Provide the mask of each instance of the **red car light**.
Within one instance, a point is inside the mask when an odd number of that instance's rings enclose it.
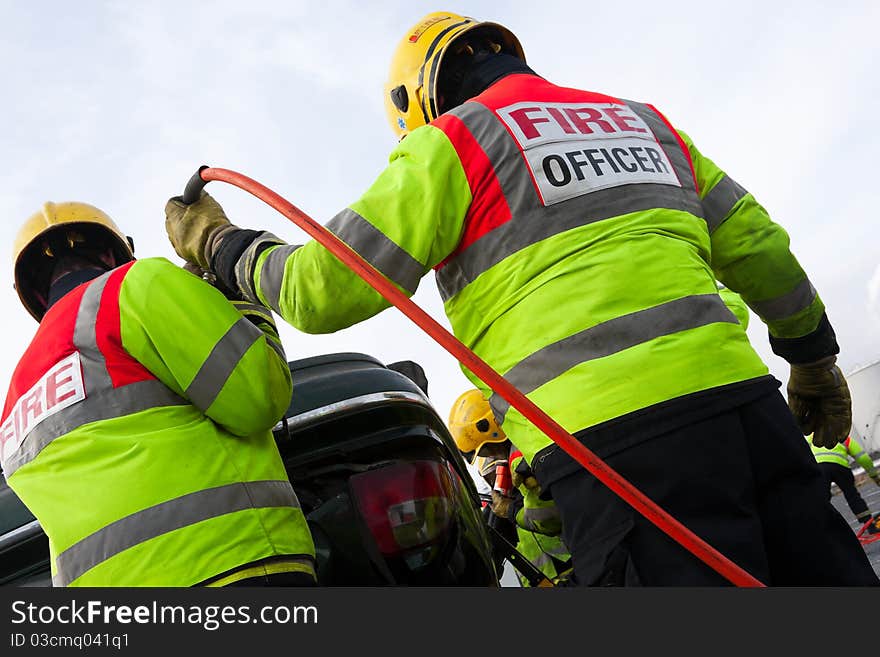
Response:
[[[422,546],[434,543],[444,535],[450,524],[453,512],[453,485],[449,470],[439,462],[421,461],[403,461],[364,472],[351,477],[350,484],[355,501],[381,552],[386,555],[395,555]]]

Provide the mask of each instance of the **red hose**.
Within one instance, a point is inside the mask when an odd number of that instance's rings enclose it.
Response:
[[[431,337],[550,438],[604,484],[660,529],[710,567],[737,586],[760,587],[765,585],[716,550],[667,513],[583,445],[561,426],[401,292],[392,283],[335,235],[276,193],[259,183],[239,173],[226,169],[206,167],[199,172],[204,181],[223,181],[245,190],[263,201],[289,219],[332,253],[427,333]]]

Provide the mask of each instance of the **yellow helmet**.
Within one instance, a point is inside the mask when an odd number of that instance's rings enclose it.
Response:
[[[408,31],[397,47],[393,56],[384,95],[386,112],[393,130],[401,139],[412,130],[433,120],[441,114],[438,87],[441,66],[452,42],[467,34],[473,34],[474,30],[486,30],[492,37],[493,45],[525,61],[524,52],[517,37],[506,27],[492,22],[482,22],[450,12],[435,12],[425,16]]]
[[[92,247],[96,249],[112,248],[117,265],[134,259],[133,242],[116,225],[109,216],[99,209],[88,204],[77,202],[52,203],[47,201],[38,212],[33,215],[22,225],[14,241],[13,252],[15,288],[23,305],[34,318],[40,321],[46,311],[50,277],[54,258],[60,255],[59,250],[86,249]]]
[[[481,447],[487,443],[500,443],[507,440],[505,433],[498,425],[488,402],[479,390],[473,389],[461,394],[453,404],[449,418],[449,428],[459,450],[463,453],[473,453],[476,458]]]

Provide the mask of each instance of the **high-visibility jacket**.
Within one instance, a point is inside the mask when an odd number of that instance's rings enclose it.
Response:
[[[277,336],[259,330],[215,289],[162,257],[130,262],[75,288],[50,307],[13,375],[3,412],[0,454],[7,482],[39,521],[49,539],[53,583],[57,586],[190,586],[214,578],[217,585],[260,574],[296,571],[314,573],[314,548],[311,536],[270,431],[290,403],[291,375]]]
[[[863,468],[870,477],[875,479],[879,476],[871,458],[858,441],[850,435],[844,441],[837,444],[832,448],[818,447],[812,443],[812,433],[805,437],[818,463],[833,463],[848,468],[850,467],[850,457]]]
[[[523,507],[518,510],[514,519],[517,529],[518,542],[516,548],[521,554],[552,580],[563,574],[564,570],[559,567],[571,559],[571,555],[561,536],[561,519],[558,509],[552,500],[543,500],[539,498],[540,489],[533,489],[521,484],[518,488],[523,498]],[[523,459],[522,453],[516,450],[510,453],[510,468],[514,472]],[[528,586],[528,579],[522,575],[518,575],[523,586]]]
[[[744,329],[748,328],[750,316],[748,307],[740,295],[725,287],[719,287],[719,294],[727,307],[733,312]]]
[[[789,249],[789,238],[750,194],[703,155],[652,106],[586,91],[559,87],[533,74],[510,74],[479,95],[412,132],[392,152],[388,166],[360,198],[326,225],[408,295],[414,293],[420,278],[432,268],[453,332],[460,340],[572,433],[674,398],[767,375],[768,371],[716,289],[716,279],[740,294],[776,338],[800,338],[813,333],[824,319],[824,305]],[[389,305],[319,243],[268,246],[278,238],[265,233],[248,248],[235,270],[239,283],[296,327],[306,332],[331,332],[368,318]],[[529,461],[552,441],[465,368],[467,377],[490,398],[497,420]]]

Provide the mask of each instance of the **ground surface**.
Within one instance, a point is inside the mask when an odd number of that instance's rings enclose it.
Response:
[[[880,488],[869,479],[865,478],[858,486],[859,491],[873,514],[880,513]],[[832,502],[850,524],[855,533],[859,528],[843,497],[834,487],[835,493],[832,497]],[[876,573],[880,576],[880,540],[864,546],[866,552]]]

